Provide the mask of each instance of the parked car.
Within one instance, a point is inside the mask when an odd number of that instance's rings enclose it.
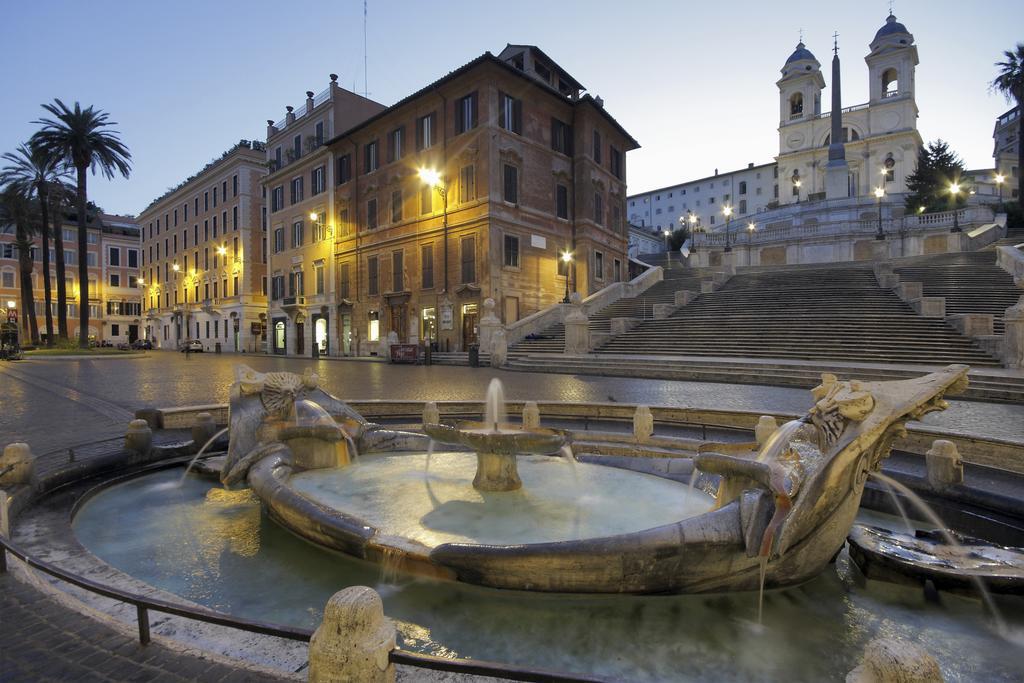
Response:
[[[127,342],[120,342],[115,346],[119,350],[126,351],[131,349],[131,345]]]
[[[182,352],[190,351],[191,352],[203,352],[204,350],[202,343],[198,340],[189,340],[181,343],[179,350]]]
[[[136,350],[152,350],[153,346],[151,341],[146,339],[138,339],[131,344],[132,348]]]

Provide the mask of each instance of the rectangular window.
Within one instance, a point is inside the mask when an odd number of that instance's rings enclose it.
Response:
[[[135,249],[127,249],[127,263],[128,267],[133,268],[139,268],[139,251]]]
[[[739,201],[739,215],[743,215],[747,213],[747,201],[744,199]]]
[[[273,189],[271,195],[271,212],[275,212],[281,210],[284,206],[284,197],[283,186],[278,186]]]
[[[337,226],[341,236],[348,236],[351,232],[352,227],[349,217],[349,210],[346,208],[340,208],[338,214]]]
[[[508,267],[519,268],[520,264],[519,239],[517,236],[505,234],[504,239],[504,266]]]
[[[620,151],[614,147],[610,147],[610,170],[613,176],[621,180],[622,178],[622,155]]]
[[[594,220],[599,225],[604,225],[604,212],[603,195],[599,192],[594,195]]]
[[[594,263],[595,269],[595,278],[599,280],[603,280],[604,276],[603,268],[604,264],[603,259],[603,252],[595,252],[595,259]]]
[[[432,289],[434,286],[434,268],[433,249],[432,245],[421,245],[421,287],[424,289]]]
[[[593,131],[592,154],[595,164],[602,164],[602,144],[600,132],[596,129]]]
[[[612,224],[611,226],[614,231],[618,232],[622,232],[621,210],[619,205],[616,202],[612,207]]]
[[[463,166],[460,170],[460,202],[467,202],[476,199],[475,182],[475,165]]]
[[[222,181],[222,201],[227,201],[228,194],[227,185],[227,180],[223,180],[225,181]]]
[[[351,284],[350,267],[348,263],[341,264],[340,283],[340,291],[339,293],[342,299],[350,299]]]
[[[572,137],[571,126],[557,119],[551,118],[551,146],[553,150],[570,156],[572,152]]]
[[[283,251],[285,247],[284,231],[283,227],[279,228],[276,228],[274,232],[274,253],[279,253]]]
[[[293,138],[293,145],[292,150],[293,159],[299,159],[302,155],[302,140],[301,135],[295,135]]]
[[[509,164],[505,164],[503,174],[503,201],[513,204],[518,204],[518,167]]]
[[[416,147],[417,151],[428,149],[433,146],[436,127],[437,113],[433,111],[431,114],[418,118],[416,124]]]
[[[323,121],[318,121],[315,126],[315,139],[317,146],[323,145],[324,140],[324,125]]]
[[[470,94],[458,99],[455,104],[456,108],[456,134],[463,133],[476,127],[478,120],[478,97],[476,91]]]
[[[110,287],[120,287],[120,275],[112,272],[109,276]]]
[[[120,266],[120,249],[115,247],[109,247],[109,259],[108,263],[112,266]],[[175,235],[175,245],[177,241],[177,239]]]
[[[322,193],[325,189],[325,166],[321,166],[311,170],[311,197]]]
[[[379,167],[378,148],[378,141],[374,140],[364,146],[364,172],[369,173],[375,171]]]
[[[173,216],[174,214],[174,227],[178,227],[178,210],[174,208]]]
[[[312,224],[312,239],[314,243],[322,241],[326,238],[326,215],[323,211],[316,214],[316,218]]]
[[[505,130],[517,134],[521,134],[522,130],[522,101],[512,97],[504,93],[499,93],[499,126]]]
[[[194,199],[194,215],[198,216],[199,212],[199,199],[197,195]],[[159,234],[159,225],[158,228],[157,234]]]
[[[204,194],[204,212],[210,211],[209,210],[209,191],[205,191]]]
[[[388,163],[400,160],[403,155],[404,127],[400,127],[390,132],[388,138],[389,146],[388,144],[387,159]]]
[[[402,221],[402,194],[401,190],[394,190],[391,195],[391,222],[396,223]]]
[[[291,243],[291,247],[294,248],[302,246],[304,239],[304,221],[297,221],[293,223],[293,229]]]
[[[400,250],[392,252],[392,291],[397,292],[404,291],[404,252]]]
[[[461,283],[466,284],[475,282],[476,278],[475,265],[475,237],[463,237],[460,244],[461,252]]]
[[[351,154],[347,154],[337,159],[337,174],[336,183],[339,185],[349,182],[351,179]]]
[[[617,282],[621,281],[621,263],[620,259],[616,258],[613,262],[614,272],[614,281]]]
[[[372,296],[379,294],[378,267],[378,256],[372,256],[367,258],[367,278],[368,294]]]
[[[316,294],[319,295],[324,294],[325,290],[324,271],[324,263],[315,263],[314,267]]]
[[[421,214],[428,214],[432,212],[432,207],[434,188],[428,185],[423,185],[420,190]]]
[[[375,198],[367,201],[366,220],[366,225],[367,229],[376,229],[378,225],[378,214],[377,201]]]
[[[291,184],[291,204],[293,205],[303,200],[304,196],[303,179],[302,177],[292,179]]]
[[[237,198],[239,185],[238,182],[238,176],[236,173],[232,178],[232,196]],[[187,221],[187,215],[186,218]]]
[[[238,206],[234,206],[232,209],[232,226],[233,230],[238,230]]]
[[[186,223],[189,219],[189,208],[187,202],[183,204],[183,210],[184,220]],[[151,236],[152,238],[152,233]]]

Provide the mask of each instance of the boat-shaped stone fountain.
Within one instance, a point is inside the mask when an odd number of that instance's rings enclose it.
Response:
[[[524,430],[487,410],[484,422],[424,426],[429,436],[386,429],[373,424],[318,387],[315,375],[259,374],[243,366],[231,391],[229,453],[221,478],[226,485],[247,481],[276,521],[310,541],[358,557],[415,572],[501,588],[547,591],[607,593],[706,592],[799,584],[821,572],[842,547],[855,518],[868,474],[877,469],[906,423],[945,406],[943,396],[966,387],[967,366],[953,365],[911,380],[884,382],[840,381],[828,374],[812,392],[816,403],[803,417],[779,428],[759,451],[748,455],[702,452],[694,458],[695,465],[715,486],[715,497],[658,476],[548,456],[561,452],[569,435],[555,430]],[[474,450],[431,453],[430,437]]]

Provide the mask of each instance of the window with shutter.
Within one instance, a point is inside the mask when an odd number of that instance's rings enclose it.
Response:
[[[508,164],[504,164],[504,171],[503,196],[504,201],[514,204],[518,204],[518,167]]]
[[[464,237],[461,241],[461,283],[467,284],[475,282],[476,278],[475,267],[475,237]]]
[[[568,189],[565,185],[557,184],[556,187],[556,217],[563,219],[568,219]]]
[[[593,132],[593,149],[592,153],[595,163],[600,164],[602,163],[602,145],[600,132],[596,128]]]
[[[421,250],[421,287],[424,289],[432,289],[434,286],[434,274],[433,251],[432,245],[422,245]]]
[[[401,190],[394,190],[391,195],[391,204],[392,212],[391,221],[394,223],[400,222],[403,216],[402,207],[402,194]]]
[[[467,202],[476,199],[475,186],[475,168],[472,164],[461,168],[460,173],[460,202]]]
[[[367,261],[367,270],[368,292],[369,295],[375,295],[379,294],[378,267],[378,256],[370,256]]]
[[[374,198],[367,201],[367,218],[366,223],[367,229],[376,229],[378,224],[378,219],[377,200]]]
[[[404,251],[394,251],[392,254],[392,291],[397,292],[404,291]]]

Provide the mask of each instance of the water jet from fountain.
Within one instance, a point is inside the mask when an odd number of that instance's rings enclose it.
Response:
[[[179,487],[183,485],[186,478],[191,469],[199,458],[216,439],[229,431],[229,427],[225,427],[213,435],[199,450],[189,463],[178,484]]]

